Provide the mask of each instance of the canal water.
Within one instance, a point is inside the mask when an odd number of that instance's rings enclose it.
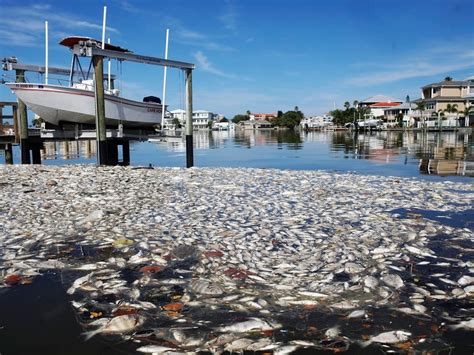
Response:
[[[415,132],[377,132],[357,134],[353,132],[311,132],[238,130],[221,132],[211,131],[199,131],[194,133],[195,167],[240,167],[309,170],[319,169],[341,172],[354,172],[360,174],[413,177],[425,179],[440,179],[462,181],[471,181],[470,177],[474,177],[474,138],[472,133],[456,132],[428,132],[423,134]],[[169,137],[160,142],[135,142],[131,144],[131,166],[148,166],[185,167],[185,141],[180,137]],[[42,157],[44,165],[67,164],[96,164],[95,141],[82,142],[63,142],[47,143]],[[14,151],[14,156],[17,160],[20,152]]]

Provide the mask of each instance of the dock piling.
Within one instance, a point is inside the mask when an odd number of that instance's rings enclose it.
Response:
[[[28,127],[27,108],[23,101],[18,98],[18,106],[20,126],[19,134],[21,150],[21,164],[30,164],[31,162],[29,150],[28,131]],[[16,83],[25,83],[25,70],[16,69]]]
[[[193,158],[193,124],[192,115],[193,109],[192,86],[192,69],[187,68],[189,69],[185,69],[185,75],[186,97],[186,167],[189,168],[194,165]]]
[[[98,149],[97,148],[98,162],[99,165],[112,165],[108,158],[107,140],[106,135],[105,112],[104,86],[103,81],[103,57],[97,55],[92,58],[94,69],[94,80],[95,96],[96,118],[96,126]]]
[[[10,165],[13,164],[13,155],[12,144],[6,144],[5,149],[5,163]]]

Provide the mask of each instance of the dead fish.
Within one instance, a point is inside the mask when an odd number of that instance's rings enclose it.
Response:
[[[338,326],[336,326],[331,328],[330,328],[326,330],[325,335],[328,338],[333,339],[331,338],[335,338],[340,335],[340,330]]]
[[[474,282],[474,277],[469,276],[465,275],[464,275],[457,281],[459,285],[463,286],[467,286],[473,284]]]
[[[383,276],[381,279],[385,284],[396,289],[399,289],[403,287],[404,285],[404,283],[400,276],[396,274],[390,274]]]
[[[389,344],[393,344],[402,342],[407,341],[410,335],[411,337],[411,333],[403,330],[396,330],[398,331],[393,331],[385,332],[371,338],[368,342],[368,343],[377,342],[375,343]]]
[[[251,331],[256,330],[263,331],[277,329],[282,326],[279,324],[273,324],[264,320],[257,318],[251,318],[245,321],[226,326],[217,327],[217,331],[222,332],[227,332],[242,333]]]
[[[67,291],[68,294],[72,295],[75,291],[78,288],[85,283],[89,281],[94,274],[95,273],[91,273],[76,279],[73,283],[73,284]]]
[[[102,333],[112,334],[117,333],[126,333],[138,327],[144,322],[144,318],[140,316],[135,314],[136,315],[123,315],[112,318],[107,321],[104,325],[97,329],[89,332],[83,333],[85,336],[85,342],[91,338],[97,334]]]
[[[241,338],[233,341],[225,346],[225,350],[231,352],[240,350],[244,350],[254,342],[253,340],[245,338]]]
[[[136,351],[144,353],[148,353],[161,354],[170,351],[175,351],[176,349],[163,346],[155,345],[146,345],[136,349]]]
[[[218,296],[222,294],[223,292],[222,288],[217,285],[210,282],[206,280],[198,279],[200,280],[193,280],[189,283],[190,289],[196,293],[209,296]]]
[[[366,311],[364,310],[354,310],[346,317],[350,319],[357,318],[359,318],[364,316],[366,315]]]
[[[461,328],[470,330],[474,330],[474,318],[471,319],[466,321],[462,321],[458,324],[454,325],[451,326],[452,329],[459,329]]]
[[[283,346],[278,348],[274,350],[273,355],[283,355],[290,354],[296,350],[297,348],[298,350],[298,346],[294,345],[286,345],[288,346]]]

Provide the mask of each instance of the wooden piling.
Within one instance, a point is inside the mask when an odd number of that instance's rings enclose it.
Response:
[[[30,150],[28,138],[28,127],[27,108],[23,101],[18,98],[18,105],[20,129],[20,133],[21,159],[21,164],[31,164],[30,154],[29,150]],[[25,83],[25,70],[16,69],[16,83]]]
[[[189,168],[194,165],[193,158],[193,122],[192,118],[193,112],[192,84],[192,69],[185,69],[185,75],[186,97],[186,167]]]
[[[130,144],[128,140],[124,140],[123,142],[122,155],[122,161],[124,166],[129,166],[130,164]]]
[[[30,144],[32,153],[32,163],[35,164],[41,164],[41,155],[42,143],[33,143],[35,144]]]
[[[15,138],[15,143],[19,143],[20,141],[19,125],[18,118],[18,110],[16,105],[12,105],[12,110],[13,122]]]
[[[108,157],[107,142],[106,135],[105,112],[104,84],[103,81],[103,56],[93,56],[92,60],[94,68],[94,81],[95,95],[96,117],[96,126],[98,149],[97,148],[98,162],[99,165],[110,165]]]
[[[5,147],[5,163],[10,165],[13,164],[13,155],[12,144],[7,143]]]

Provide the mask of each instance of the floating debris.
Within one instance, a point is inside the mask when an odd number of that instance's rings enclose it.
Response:
[[[474,265],[469,254],[474,248],[474,235],[470,223],[443,224],[443,219],[432,220],[423,214],[423,210],[461,214],[472,210],[474,196],[472,185],[452,182],[431,182],[409,179],[322,172],[249,169],[136,169],[121,167],[69,166],[65,167],[1,166],[0,183],[8,181],[0,190],[0,288],[7,293],[19,285],[31,283],[35,276],[49,270],[60,272],[65,291],[87,338],[100,335],[136,341],[138,353],[164,353],[254,351],[287,354],[301,348],[342,352],[357,344],[386,347],[394,351],[422,348],[440,350],[444,345],[443,331],[472,331],[472,297],[474,293]]]

